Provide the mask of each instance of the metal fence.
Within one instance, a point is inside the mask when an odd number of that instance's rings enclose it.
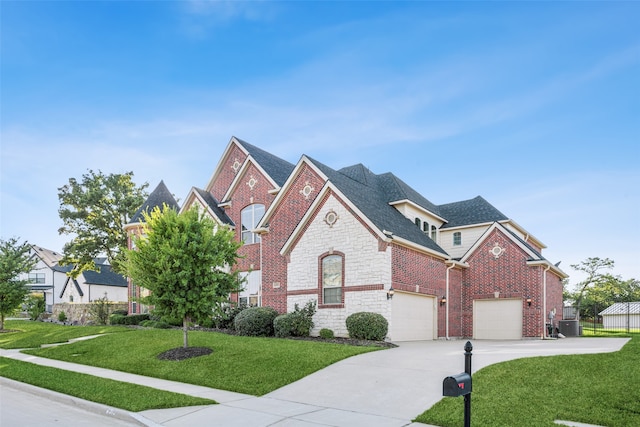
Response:
[[[610,334],[621,333],[640,333],[640,302],[635,301],[633,302],[620,302],[608,305],[600,305],[596,304],[581,308],[580,313],[580,334],[585,335]],[[577,312],[576,307],[564,307],[563,312],[563,320],[575,320]]]

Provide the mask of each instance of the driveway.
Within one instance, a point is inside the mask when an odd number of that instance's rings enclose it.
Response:
[[[163,426],[194,426],[215,420],[217,425],[234,426],[349,426],[405,426],[411,424],[410,420],[442,399],[442,381],[444,377],[464,371],[464,346],[467,340],[441,341],[401,342],[397,348],[364,354],[341,361],[298,381],[259,398],[246,397],[203,408],[180,408],[173,410],[144,411],[141,415]],[[568,338],[559,340],[501,341],[473,341],[472,370],[476,371],[487,365],[524,357],[613,352],[618,350],[629,340],[622,338]]]

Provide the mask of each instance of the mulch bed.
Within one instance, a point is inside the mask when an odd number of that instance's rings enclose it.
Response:
[[[163,360],[179,361],[201,356],[207,355],[212,353],[214,351],[212,349],[205,347],[181,347],[166,351],[157,356],[158,359]]]

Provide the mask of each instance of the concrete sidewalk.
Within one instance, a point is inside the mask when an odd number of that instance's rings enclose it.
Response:
[[[213,424],[224,426],[275,426],[279,427],[298,426],[363,426],[382,427],[421,426],[425,424],[412,424],[411,420],[442,398],[442,381],[444,377],[464,370],[464,340],[442,341],[402,342],[397,348],[363,354],[339,362],[300,380],[261,397],[252,396],[81,365],[30,356],[15,350],[0,350],[1,356],[152,387],[217,400],[218,405],[144,411],[129,415],[131,420],[147,426],[190,427]],[[473,349],[472,365],[474,371],[491,364],[524,357],[612,352],[620,349],[629,340],[622,338],[570,338],[561,340],[499,341],[472,341]]]

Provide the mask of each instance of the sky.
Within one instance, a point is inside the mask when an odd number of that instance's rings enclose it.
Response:
[[[640,1],[608,2],[266,1],[0,1],[0,6],[0,238],[16,237],[58,252],[73,236],[59,235],[58,188],[92,170],[107,174],[133,171],[136,184],[149,183],[151,191],[162,179],[177,198],[183,200],[192,186],[205,187],[233,135],[295,164],[305,154],[337,170],[360,162],[376,173],[392,172],[437,205],[481,196],[548,246],[542,254],[569,274],[572,285],[584,277],[569,266],[593,256],[615,260],[614,274],[640,280]]]

